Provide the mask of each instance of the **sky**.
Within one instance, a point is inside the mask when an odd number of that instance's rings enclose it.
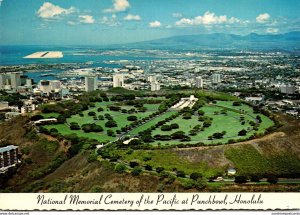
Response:
[[[279,34],[294,31],[300,31],[300,0],[46,0],[0,0],[0,45],[102,45],[126,43],[150,40],[178,35],[184,35],[218,33],[227,33],[245,35],[250,33],[267,34]]]

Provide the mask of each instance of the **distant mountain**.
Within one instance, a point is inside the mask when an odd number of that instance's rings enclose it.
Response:
[[[177,36],[141,42],[133,43],[122,45],[122,47],[131,48],[155,48],[178,49],[230,49],[271,50],[300,50],[300,32],[290,32],[283,34],[272,34],[262,35],[254,33],[249,34],[244,36],[239,35],[219,33],[209,34],[191,35]]]

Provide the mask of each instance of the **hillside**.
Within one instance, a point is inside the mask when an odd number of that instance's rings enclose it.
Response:
[[[41,134],[36,134],[24,128],[27,122],[26,118],[21,117],[0,125],[0,133],[1,145],[10,144],[19,145],[23,154],[22,163],[13,176],[6,184],[2,184],[1,192],[143,192],[156,192],[160,191],[169,192],[188,192],[197,191],[193,188],[183,187],[178,181],[159,174],[145,172],[136,176],[129,173],[118,173],[114,171],[115,163],[104,160],[90,160],[91,149],[83,149],[76,156],[68,157],[66,145],[63,140],[55,140]],[[140,156],[140,160],[145,153],[152,153],[153,158],[151,162],[168,167],[176,166],[188,173],[189,168],[197,166],[206,176],[218,174],[230,167],[234,167],[243,174],[248,173],[276,174],[279,176],[300,177],[300,147],[298,143],[300,139],[300,130],[299,121],[281,115],[281,120],[285,125],[273,133],[259,139],[228,145],[176,149],[152,150],[137,150],[130,155],[124,155],[124,159],[128,157]],[[243,185],[214,183],[206,187],[203,191],[299,191],[299,184],[258,185],[252,184]]]

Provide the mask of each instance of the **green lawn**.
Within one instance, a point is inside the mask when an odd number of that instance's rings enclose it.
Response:
[[[212,125],[203,131],[199,131],[196,136],[190,136],[192,141],[186,142],[182,142],[178,140],[164,141],[156,141],[151,144],[156,145],[160,144],[165,145],[169,145],[185,143],[185,144],[190,143],[192,144],[200,142],[205,144],[222,143],[227,143],[229,139],[238,140],[243,140],[248,138],[255,133],[249,123],[249,122],[254,121],[257,115],[261,117],[262,121],[258,129],[257,133],[263,133],[265,129],[275,124],[274,122],[262,114],[254,114],[252,107],[242,103],[241,106],[233,106],[231,101],[217,101],[217,104],[208,104],[201,108],[205,113],[205,116],[212,118]],[[115,140],[117,137],[110,137],[106,135],[108,129],[115,131],[132,123],[126,119],[127,117],[132,115],[136,116],[140,119],[147,117],[158,110],[159,104],[144,104],[148,111],[130,114],[117,111],[110,111],[108,105],[114,104],[114,102],[96,102],[95,106],[83,112],[83,116],[75,115],[68,119],[66,124],[62,125],[49,125],[44,127],[49,128],[57,128],[61,134],[68,134],[75,133],[79,136],[84,137],[88,137],[96,139],[100,141]],[[195,125],[203,125],[203,122],[198,121],[198,116],[194,114],[190,120],[183,119],[181,115],[166,124],[178,123],[179,127],[180,128],[169,131],[161,131],[160,127],[152,131],[152,136],[159,134],[164,135],[170,135],[177,131],[184,131],[187,136]],[[95,123],[104,129],[104,131],[99,133],[85,133],[81,130],[72,130],[67,126],[72,122],[77,122],[80,126],[89,123]],[[176,113],[178,111],[171,110],[130,131],[129,134],[134,135],[149,128],[158,122]],[[110,128],[106,128],[104,124],[108,121],[107,119],[101,120],[95,119],[87,114],[92,111],[95,112],[97,116],[106,114],[110,114],[117,123],[118,127]],[[222,132],[225,131],[226,133],[222,139],[209,140],[208,137],[217,132]],[[246,136],[238,136],[238,132],[243,129],[249,130]],[[57,113],[42,114],[46,118],[58,116]],[[125,105],[120,108],[129,110],[135,107],[132,106]],[[240,118],[242,115],[244,118],[245,124],[241,125]],[[100,106],[105,110],[101,112],[96,111]],[[220,112],[225,109],[227,110],[227,114],[225,115]]]

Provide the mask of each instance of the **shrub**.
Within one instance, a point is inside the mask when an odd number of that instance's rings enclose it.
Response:
[[[98,185],[94,185],[90,190],[91,193],[99,193],[103,192],[103,188]]]

